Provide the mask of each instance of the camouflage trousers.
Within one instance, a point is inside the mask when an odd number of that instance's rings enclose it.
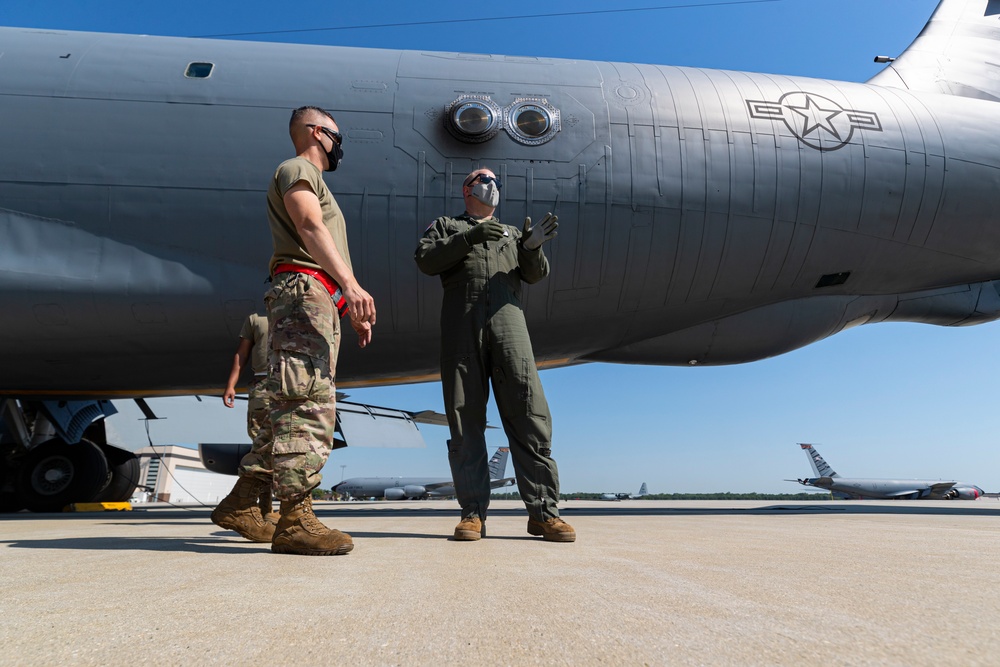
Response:
[[[269,324],[269,369],[267,379],[262,383],[267,409],[250,451],[241,462],[240,474],[271,483],[273,495],[280,500],[290,500],[303,496],[319,485],[322,478],[320,472],[331,450],[335,425],[335,370],[340,338],[340,322],[330,295],[314,277],[297,273],[283,273],[276,276],[274,286],[265,295]]]
[[[263,377],[255,377],[253,383],[248,392],[247,423],[247,432],[251,440],[255,442],[262,423],[267,419],[268,407],[266,392],[266,384]]]

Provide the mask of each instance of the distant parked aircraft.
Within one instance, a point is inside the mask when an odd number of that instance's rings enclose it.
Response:
[[[601,497],[602,500],[621,500],[639,498],[648,495],[647,484],[643,482],[637,494],[634,495],[629,493],[604,493]]]
[[[398,477],[359,477],[346,480],[334,486],[332,490],[358,498],[383,497],[387,500],[442,498],[456,495],[452,478]],[[503,478],[509,454],[509,448],[499,448],[488,463],[492,489],[514,484],[516,478]]]
[[[952,499],[975,500],[984,495],[984,491],[978,486],[964,482],[940,480],[908,480],[853,478],[840,477],[820,455],[813,445],[800,443],[799,446],[804,450],[817,477],[797,480],[800,484],[829,490],[836,495],[849,498],[908,499]]]

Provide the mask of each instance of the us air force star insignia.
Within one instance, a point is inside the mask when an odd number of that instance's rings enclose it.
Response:
[[[840,149],[851,140],[855,129],[882,132],[882,126],[877,114],[873,112],[846,109],[828,98],[812,93],[797,91],[784,94],[777,102],[746,100],[751,118],[765,120],[781,120],[795,137],[805,145],[820,151],[830,151]]]

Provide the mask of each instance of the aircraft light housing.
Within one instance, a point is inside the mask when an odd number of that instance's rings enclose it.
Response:
[[[520,98],[507,108],[506,117],[506,128],[514,140],[525,145],[539,145],[549,141],[561,130],[560,112],[544,98]]]
[[[460,97],[446,107],[446,116],[448,128],[457,139],[472,143],[480,143],[493,138],[501,128],[501,120],[502,116],[500,107],[487,96],[467,96]]]

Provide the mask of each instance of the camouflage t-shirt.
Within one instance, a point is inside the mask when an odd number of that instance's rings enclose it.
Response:
[[[250,341],[252,345],[250,360],[251,369],[256,374],[266,373],[268,369],[268,349],[267,345],[268,323],[267,318],[254,313],[248,316],[242,327],[239,337]]]
[[[322,177],[322,173],[313,163],[302,157],[296,157],[282,163],[277,169],[269,187],[267,195],[268,215],[274,250],[269,266],[272,276],[275,266],[288,263],[316,269],[322,269],[309,254],[285,207],[283,198],[287,191],[300,181],[304,181],[319,198],[324,225],[329,231],[344,262],[351,268],[351,262],[347,241],[346,224],[340,208]]]

